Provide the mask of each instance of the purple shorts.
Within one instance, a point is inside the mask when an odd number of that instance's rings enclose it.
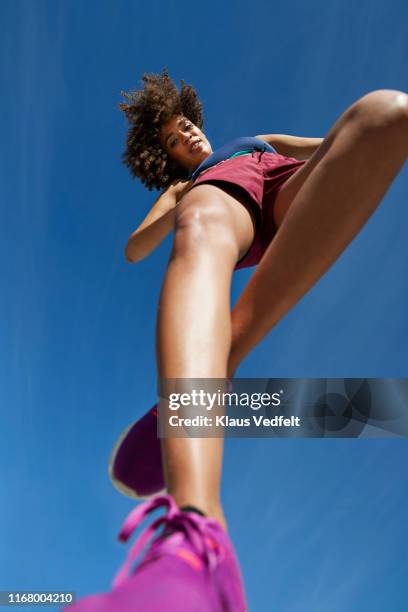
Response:
[[[247,196],[241,201],[246,208],[255,215],[256,229],[254,239],[251,246],[245,255],[236,264],[235,269],[250,267],[258,264],[276,232],[273,217],[273,205],[281,187],[306,161],[267,152],[255,151],[251,154],[243,155],[223,161],[206,171],[195,180],[194,186],[201,184],[214,184],[232,194]]]

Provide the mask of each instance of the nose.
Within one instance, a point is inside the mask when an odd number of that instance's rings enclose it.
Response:
[[[180,130],[180,135],[182,139],[183,144],[187,144],[192,138],[192,134],[188,131],[186,131]]]

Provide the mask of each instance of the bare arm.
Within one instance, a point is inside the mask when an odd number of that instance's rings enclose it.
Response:
[[[309,159],[322,143],[324,139],[320,138],[307,138],[281,134],[270,134],[268,135],[258,135],[256,138],[263,140],[275,148],[278,153],[287,157],[293,157],[300,160]]]
[[[133,263],[141,260],[151,253],[164,239],[174,228],[175,216],[175,209],[177,204],[185,193],[191,188],[193,182],[182,181],[178,181],[169,186],[157,199],[143,221],[139,226],[131,235],[128,240],[125,250],[125,256],[127,261]]]

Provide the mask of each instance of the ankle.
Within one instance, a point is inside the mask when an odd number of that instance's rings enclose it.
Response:
[[[176,495],[172,495],[181,511],[194,511],[194,510],[208,518],[213,518],[219,522],[225,530],[227,530],[227,526],[222,507],[219,503],[209,503],[203,500],[197,500],[189,498],[182,498]]]
[[[220,504],[214,504],[212,505],[208,505],[206,509],[205,511],[204,509],[205,514],[208,518],[212,518],[218,521],[227,532],[227,525],[223,510]]]

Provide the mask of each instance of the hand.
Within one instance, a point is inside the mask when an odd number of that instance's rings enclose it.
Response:
[[[169,189],[176,197],[176,203],[178,203],[186,193],[190,190],[193,185],[193,180],[188,180],[190,181],[178,179],[170,185]]]

